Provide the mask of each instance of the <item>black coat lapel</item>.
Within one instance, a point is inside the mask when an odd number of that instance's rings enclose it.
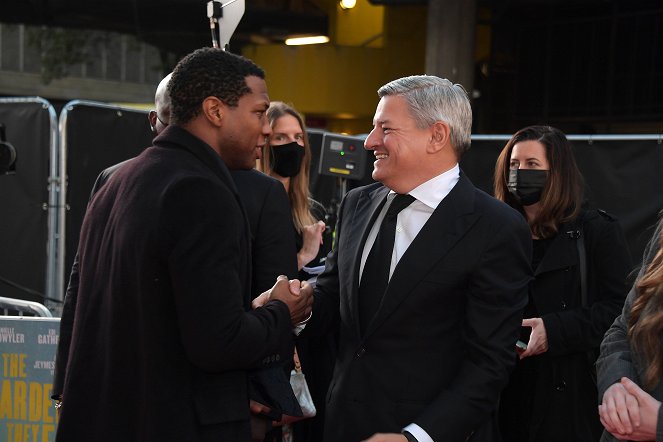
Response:
[[[353,215],[351,223],[343,228],[349,230],[347,240],[347,244],[351,244],[354,248],[352,255],[352,260],[348,269],[351,279],[348,305],[350,306],[351,311],[347,312],[353,323],[357,336],[360,336],[360,329],[358,308],[359,284],[359,273],[362,254],[366,240],[371,229],[386,200],[389,189],[383,186],[374,190],[362,192],[358,198],[355,212],[349,211]]]
[[[421,280],[449,251],[463,236],[477,220],[479,216],[474,213],[475,188],[468,178],[461,174],[460,180],[445,199],[440,203],[400,260],[395,269],[384,297],[376,315],[368,327],[364,338],[370,335],[386,319],[411,292],[416,286],[416,282]]]

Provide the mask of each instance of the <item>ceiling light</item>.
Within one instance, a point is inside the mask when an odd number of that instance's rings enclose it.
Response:
[[[322,35],[318,35],[316,36],[295,37],[286,39],[285,42],[286,45],[299,45],[318,44],[325,43],[329,42],[329,37]]]
[[[356,0],[341,0],[339,3],[342,9],[350,9],[355,7],[356,5]]]

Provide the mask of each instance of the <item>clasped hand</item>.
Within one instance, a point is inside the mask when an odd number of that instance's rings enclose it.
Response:
[[[254,309],[262,306],[272,300],[279,300],[285,303],[289,308],[292,326],[294,326],[308,318],[311,312],[313,303],[312,288],[307,282],[301,282],[296,279],[288,281],[286,276],[282,275],[277,278],[275,285],[270,289],[253,300],[252,305]]]
[[[610,386],[604,393],[602,403],[599,407],[599,415],[604,428],[619,440],[646,441],[655,441],[658,413],[661,403],[643,390],[630,379],[623,377],[621,381]]]

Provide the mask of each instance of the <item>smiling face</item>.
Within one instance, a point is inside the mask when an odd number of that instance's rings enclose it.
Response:
[[[428,157],[426,150],[432,138],[432,128],[418,128],[414,119],[411,115],[405,98],[399,95],[388,95],[381,98],[378,104],[373,122],[373,128],[365,141],[365,148],[373,153],[376,159],[374,165],[373,178],[398,193],[406,193],[413,189],[430,178],[424,170],[424,166]]]
[[[249,169],[255,165],[256,149],[262,148],[271,133],[271,129],[265,112],[269,106],[269,100],[265,80],[255,76],[248,76],[245,83],[252,91],[241,96],[236,107],[223,106],[223,113],[222,136],[220,144],[221,156],[230,169]]]

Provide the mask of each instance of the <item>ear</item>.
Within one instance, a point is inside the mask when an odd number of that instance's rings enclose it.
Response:
[[[155,131],[157,120],[157,114],[155,110],[151,110],[148,114],[148,120],[151,127],[153,131]]]
[[[205,118],[213,125],[218,127],[222,126],[224,114],[226,110],[226,106],[221,100],[213,96],[211,96],[204,99],[202,105],[202,112]]]
[[[437,121],[430,127],[431,134],[430,141],[427,147],[427,153],[436,153],[442,150],[448,145],[450,146],[450,129],[449,125],[445,122],[441,121]]]

